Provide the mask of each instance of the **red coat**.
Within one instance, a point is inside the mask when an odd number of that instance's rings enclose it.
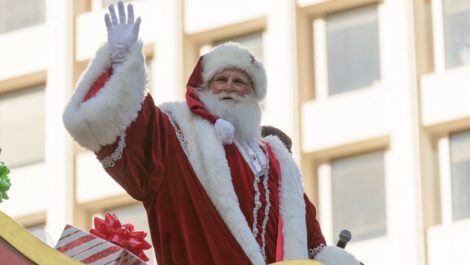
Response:
[[[133,100],[121,95],[110,101],[105,98],[106,93],[120,93],[126,89],[118,80],[128,80],[126,75],[140,75],[131,71],[143,71],[140,65],[132,65],[142,60],[137,53],[135,60],[129,58],[124,65],[110,77],[105,73],[109,63],[99,57],[110,56],[108,51],[99,51],[96,59],[92,62],[87,74],[80,81],[76,94],[67,108],[64,118],[67,128],[78,142],[94,150],[110,175],[134,198],[142,202],[147,212],[153,245],[159,264],[265,264],[261,251],[263,227],[260,221],[264,219],[264,210],[267,204],[265,199],[266,189],[259,183],[261,210],[257,212],[257,227],[260,232],[255,239],[252,234],[253,212],[255,200],[254,175],[235,145],[223,145],[214,137],[212,125],[192,115],[183,102],[155,107],[152,97],[144,93],[138,106],[131,105],[131,109],[138,107],[138,112],[118,114],[113,112],[123,112]],[[308,252],[323,246],[325,242],[316,218],[315,208],[304,195],[298,170],[290,156],[276,137],[272,137],[259,144],[265,148],[270,164],[268,185],[270,206],[265,231],[267,263],[275,262],[279,216],[283,218],[284,258],[307,258]],[[129,124],[122,127],[119,135],[113,124],[106,125],[111,120],[119,124],[124,122]],[[102,109],[104,117],[97,117],[87,114],[87,108],[93,109],[93,113]],[[114,134],[114,141],[109,140]]]

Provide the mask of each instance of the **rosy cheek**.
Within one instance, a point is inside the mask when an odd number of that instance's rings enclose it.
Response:
[[[239,89],[238,90],[239,95],[244,96],[248,95],[249,94],[249,90],[248,87],[244,86]]]
[[[209,88],[209,89],[212,93],[217,94],[221,92],[221,88],[220,86],[216,84],[212,84]]]

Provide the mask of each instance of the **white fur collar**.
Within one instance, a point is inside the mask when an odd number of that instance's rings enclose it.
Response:
[[[212,202],[233,235],[253,265],[265,264],[260,248],[240,208],[238,199],[233,186],[232,179],[222,142],[217,139],[213,125],[207,121],[192,114],[187,107],[185,102],[179,103],[166,103],[159,107],[177,124],[185,139],[184,147],[190,162],[197,176],[210,198]],[[290,155],[277,137],[267,137],[266,141],[271,147],[281,166],[282,182],[281,201],[280,210],[283,222],[284,250],[284,259],[299,258],[308,258],[305,212],[305,203],[303,199],[303,189],[300,177],[300,173]]]

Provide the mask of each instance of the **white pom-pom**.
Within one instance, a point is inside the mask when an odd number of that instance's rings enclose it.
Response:
[[[225,144],[232,144],[234,140],[234,136],[235,130],[234,126],[229,122],[225,120],[218,118],[215,124],[215,126],[214,124],[217,137]]]
[[[335,246],[326,246],[316,255],[314,259],[317,261],[324,263],[326,265],[359,265],[359,263],[355,257],[351,254],[343,249],[340,248]]]

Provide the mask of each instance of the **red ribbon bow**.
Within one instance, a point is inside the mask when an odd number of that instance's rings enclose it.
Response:
[[[131,224],[126,224],[122,225],[116,215],[107,213],[106,212],[104,221],[98,217],[94,217],[94,224],[95,228],[90,230],[91,234],[101,238],[121,247],[129,251],[141,259],[146,262],[150,259],[145,255],[143,250],[151,249],[151,245],[144,239],[148,233],[141,231],[134,231],[134,226]]]

